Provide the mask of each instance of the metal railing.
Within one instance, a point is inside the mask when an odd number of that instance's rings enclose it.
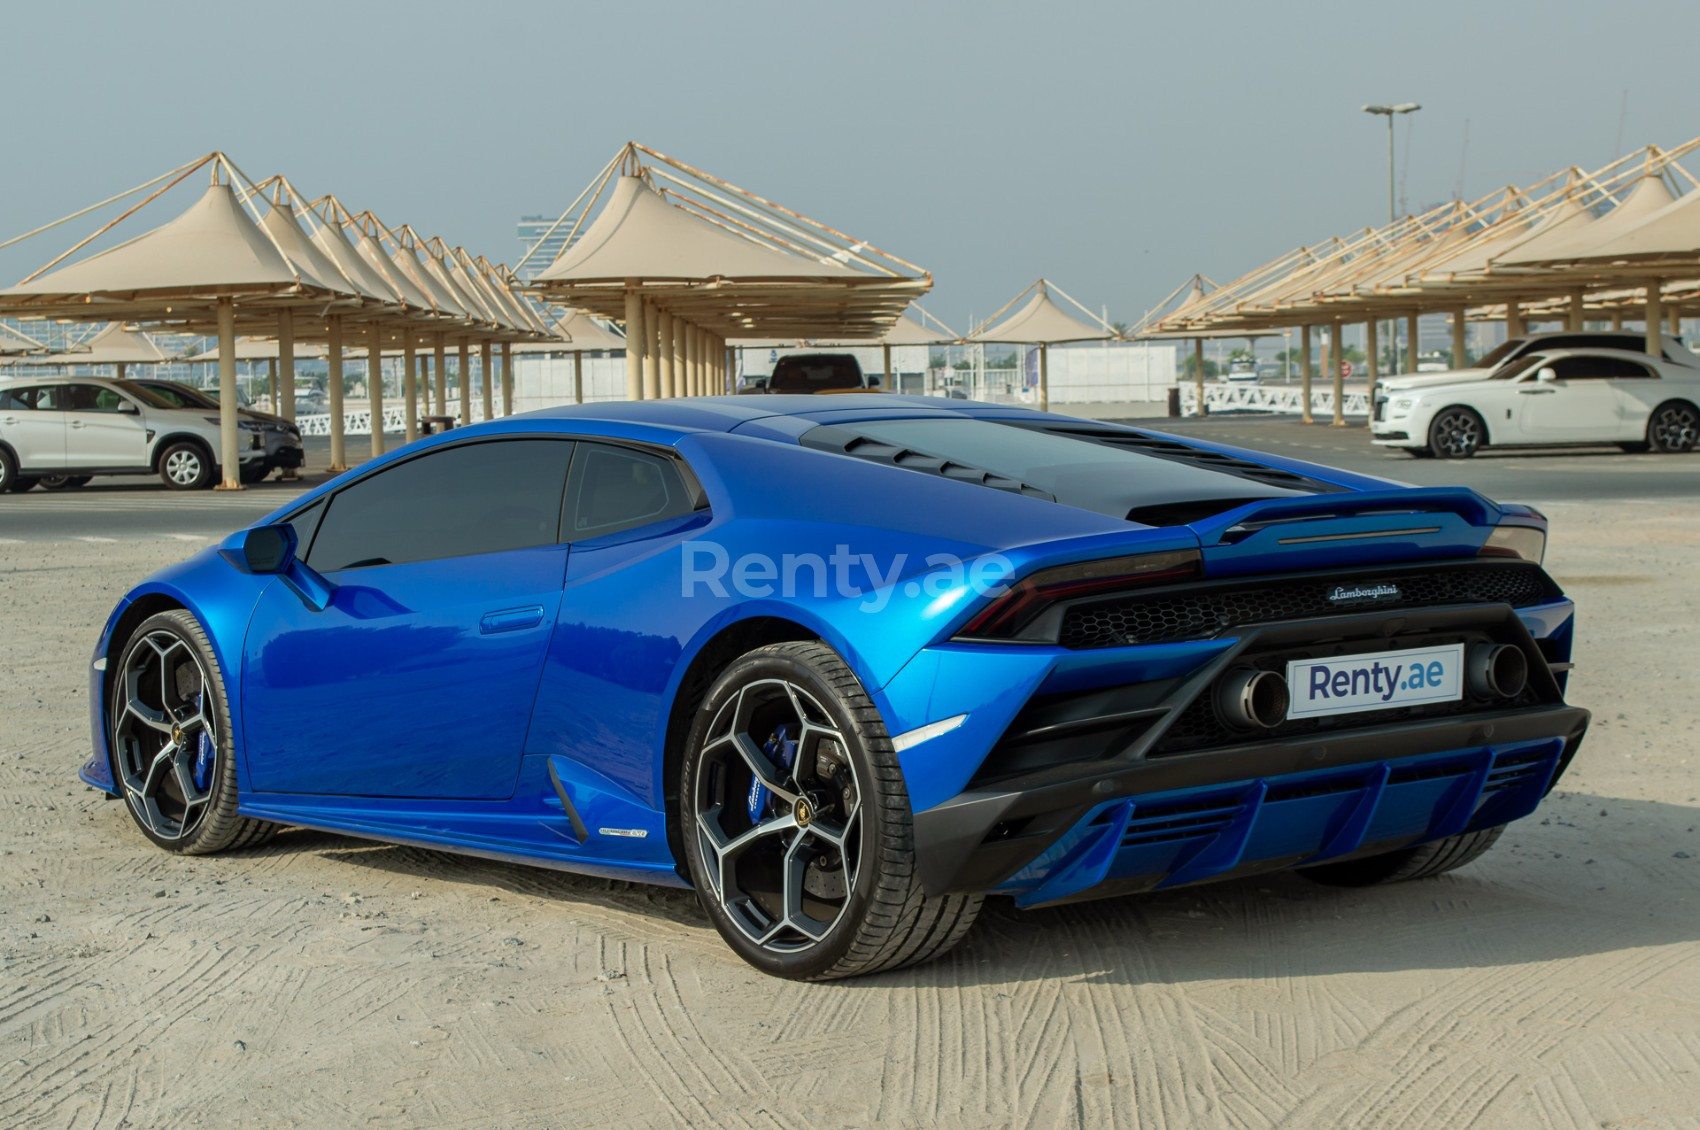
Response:
[[[1214,382],[1205,384],[1205,404],[1210,412],[1234,411],[1299,414],[1303,411],[1303,390],[1298,385],[1266,385],[1249,382]],[[1349,417],[1368,417],[1370,410],[1367,388],[1345,390],[1342,414]],[[1312,387],[1311,408],[1313,416],[1332,416],[1334,409],[1333,390],[1326,387]],[[1194,415],[1197,410],[1197,387],[1191,382],[1180,385],[1180,405],[1183,415]]]

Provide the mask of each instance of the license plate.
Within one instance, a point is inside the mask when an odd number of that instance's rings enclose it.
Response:
[[[1288,662],[1286,675],[1290,697],[1288,718],[1316,717],[1456,700],[1462,696],[1464,644],[1348,656],[1324,660],[1303,660]]]

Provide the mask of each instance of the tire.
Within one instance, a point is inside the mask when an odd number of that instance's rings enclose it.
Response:
[[[796,980],[829,980],[921,963],[945,953],[967,934],[984,900],[981,894],[929,896],[919,887],[909,797],[879,713],[848,666],[824,643],[808,641],[772,645],[749,652],[728,667],[709,690],[693,722],[682,760],[677,818],[687,868],[705,911],[732,950],[762,972]]]
[[[187,855],[201,855],[259,844],[275,833],[276,825],[240,817],[230,718],[223,678],[210,642],[195,617],[180,608],[156,614],[140,624],[119,651],[107,715],[107,731],[113,774],[128,812],[146,837],[165,850]]]
[[[43,489],[52,490],[71,488],[76,488],[86,485],[93,476],[49,475],[40,477],[39,484]]]
[[[0,493],[6,493],[12,491],[18,476],[18,467],[16,459],[6,447],[0,447]]]
[[[1425,446],[1421,448],[1408,448],[1404,449],[1411,457],[1419,459],[1429,459],[1434,457],[1435,452]]]
[[[1454,870],[1471,862],[1491,848],[1505,830],[1503,825],[1387,853],[1300,869],[1297,873],[1322,885],[1346,887],[1366,887],[1432,877]]]
[[[11,477],[5,489],[12,493],[24,493],[34,488],[40,481],[40,476],[18,474]]]
[[[1486,442],[1485,424],[1479,414],[1468,408],[1456,406],[1440,410],[1431,422],[1428,434],[1428,448],[1438,457],[1448,459],[1460,459],[1472,457]]]
[[[1677,453],[1693,451],[1700,436],[1700,413],[1693,404],[1683,401],[1669,401],[1657,407],[1650,416],[1647,433],[1647,444],[1652,450],[1663,453]]]
[[[1624,442],[1616,445],[1622,450],[1627,453],[1647,453],[1651,448],[1651,444],[1647,442]]]
[[[206,450],[196,443],[180,442],[171,445],[162,452],[157,463],[161,479],[168,488],[176,490],[192,490],[203,489],[211,485],[214,474],[213,462]]]
[[[245,485],[253,485],[265,480],[271,472],[272,468],[265,464],[252,464],[239,467],[239,481]]]

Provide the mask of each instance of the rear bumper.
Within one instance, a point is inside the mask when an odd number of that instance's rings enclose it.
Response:
[[[1572,759],[1586,731],[1590,713],[1580,708],[1556,705],[1369,728],[1323,737],[1312,735],[1142,761],[1050,782],[1012,782],[1001,788],[969,791],[914,817],[922,883],[929,892],[994,890],[1014,895],[1025,906],[1180,885],[1369,854],[1510,822],[1531,812]]]

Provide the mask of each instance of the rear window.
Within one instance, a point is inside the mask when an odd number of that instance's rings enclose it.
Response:
[[[778,393],[803,393],[862,388],[863,384],[859,366],[852,355],[826,355],[813,357],[787,357],[779,360],[768,383],[768,391]]]

